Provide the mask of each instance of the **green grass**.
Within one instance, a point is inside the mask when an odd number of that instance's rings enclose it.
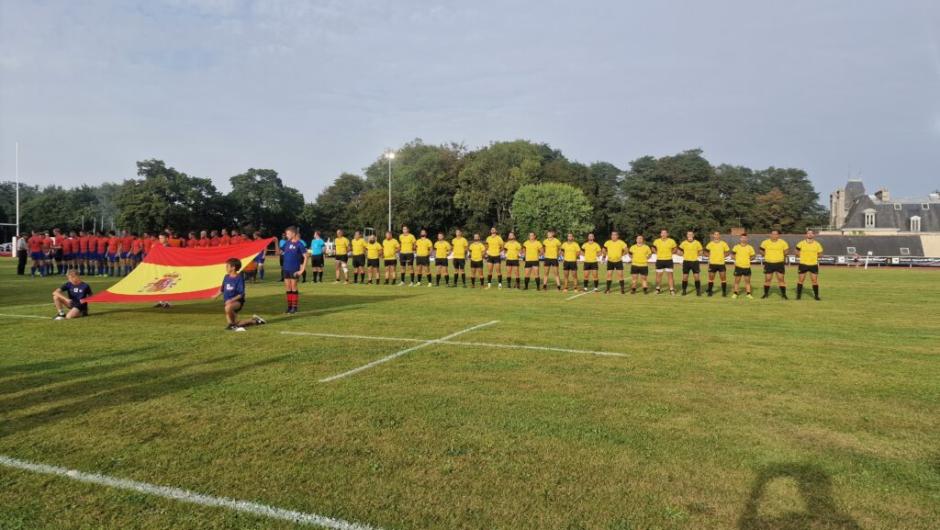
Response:
[[[558,292],[303,284],[300,315],[283,317],[283,290],[274,280],[250,287],[247,311],[271,317],[269,325],[240,333],[225,332],[219,302],[182,303],[167,311],[134,306],[95,306],[91,318],[68,322],[0,316],[0,455],[252,501],[389,528],[938,528],[940,515],[940,275],[937,271],[823,269],[823,302],[589,294],[569,301]],[[289,528],[290,524],[0,467],[0,528]],[[627,353],[626,357],[433,344],[371,369],[327,384],[317,381],[414,345],[410,343],[282,335],[282,330],[435,339],[492,319],[500,322],[453,340],[536,345]],[[0,265],[0,314],[51,316],[51,307],[40,307],[60,280],[16,278],[9,260]],[[93,278],[97,291],[112,282]]]

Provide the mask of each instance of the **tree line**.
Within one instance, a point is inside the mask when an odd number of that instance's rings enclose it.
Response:
[[[582,163],[570,160],[547,144],[521,140],[496,143],[474,150],[459,144],[430,145],[416,139],[397,150],[392,165],[392,226],[406,225],[450,233],[457,228],[479,232],[495,225],[501,231],[572,231],[582,236],[590,230],[605,238],[614,228],[626,234],[651,234],[665,228],[677,233],[690,228],[699,232],[716,229],[725,232],[737,226],[759,233],[774,228],[794,233],[825,222],[827,215],[805,171],[794,168],[771,168],[757,170],[740,166],[711,164],[698,149],[667,156],[637,158],[625,170],[607,162]],[[104,217],[106,225],[138,232],[172,228],[179,231],[203,228],[234,227],[276,235],[288,224],[299,224],[304,232],[371,227],[381,232],[387,224],[388,161],[380,156],[359,174],[342,173],[310,203],[298,190],[285,184],[274,169],[251,169],[230,178],[231,192],[221,193],[209,179],[191,176],[156,159],[137,162],[137,177],[116,183],[70,188],[21,186],[21,222],[24,230],[58,228],[69,229],[90,228]],[[13,219],[13,183],[0,183],[0,218]]]

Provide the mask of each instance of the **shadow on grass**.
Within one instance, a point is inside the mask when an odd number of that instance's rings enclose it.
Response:
[[[758,472],[738,523],[739,530],[795,530],[821,527],[834,529],[859,530],[859,525],[849,515],[840,511],[832,496],[831,478],[818,465],[793,463],[785,464],[770,464]],[[765,498],[768,484],[777,479],[791,479],[795,481],[806,508],[806,512],[789,512],[772,516],[764,516],[760,514],[760,504]]]
[[[231,355],[208,360],[135,371],[130,373],[73,382],[41,393],[10,399],[0,403],[0,411],[6,413],[51,402],[67,402],[38,412],[3,420],[0,424],[0,438],[46,425],[77,417],[103,409],[152,400],[181,391],[217,382],[249,370],[281,361],[287,356],[272,357],[253,363],[231,367],[191,371],[187,370],[231,360],[237,356]]]
[[[124,357],[153,349],[153,346],[147,346],[128,350],[122,350],[108,351],[95,355],[82,354],[68,357],[58,357],[55,359],[12,365],[3,366],[3,372],[0,380],[7,379],[22,374],[31,374],[37,372],[49,370],[59,370],[73,365],[93,363],[106,360],[113,357]]]

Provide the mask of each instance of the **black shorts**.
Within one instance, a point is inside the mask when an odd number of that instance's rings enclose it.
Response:
[[[448,258],[446,257],[436,257],[435,260],[435,265],[438,267],[448,267]]]
[[[798,273],[801,274],[810,273],[818,275],[819,271],[819,265],[808,265],[800,264],[798,267]]]
[[[750,277],[752,274],[752,269],[749,267],[745,267],[747,268],[735,266],[734,271],[734,276],[743,276]]]
[[[672,259],[663,260],[657,259],[655,263],[655,267],[657,272],[662,271],[671,271],[674,267],[674,263]]]
[[[416,265],[421,266],[429,266],[430,264],[430,256],[417,256],[416,259]]]
[[[683,274],[687,274],[691,272],[691,273],[698,274],[700,271],[700,262],[696,261],[684,261],[682,264],[682,270]]]
[[[727,267],[723,264],[709,264],[708,271],[710,273],[717,273],[726,272]]]
[[[577,271],[578,269],[578,262],[576,261],[564,261],[563,264],[563,270],[568,271]]]
[[[323,267],[324,265],[324,256],[323,254],[319,254],[317,255],[312,255],[311,258],[311,266],[314,267]]]
[[[77,304],[71,300],[69,304],[70,309],[77,309],[83,317],[88,316],[88,303],[82,304]]]
[[[470,268],[473,269],[482,269],[483,267],[483,261],[475,261],[471,260],[470,264]]]
[[[502,260],[501,256],[487,256],[486,260],[487,259],[488,263],[493,264],[500,264]]]
[[[348,259],[348,255],[344,254],[340,255],[336,255],[335,258],[336,261],[340,261],[346,263]]]
[[[638,266],[632,265],[630,271],[630,275],[637,275],[648,276],[649,270],[649,266]]]
[[[415,257],[413,253],[401,253],[400,256],[400,262],[402,266],[410,266],[414,264],[414,259]]]
[[[519,265],[519,259],[506,259],[506,266],[509,267],[518,267]]]
[[[362,267],[365,265],[366,259],[365,255],[354,255],[352,258],[352,266],[355,267]]]
[[[394,267],[397,263],[396,259],[392,258],[390,259],[384,259],[384,266],[387,267]]]
[[[585,262],[583,265],[583,269],[586,271],[591,270],[598,270],[598,263],[596,262]]]
[[[544,259],[544,265],[547,267],[558,267],[558,259],[556,258],[546,258],[548,257],[542,259]]]
[[[61,248],[59,249],[54,250],[54,259],[57,261],[61,261],[63,258],[63,252]]]
[[[377,257],[376,259],[368,259],[367,262],[367,266],[371,268],[378,268],[380,265],[380,261]]]
[[[527,269],[532,268],[536,268],[536,270],[539,266],[539,261],[525,261],[523,266]]]
[[[608,261],[606,268],[608,271],[615,270],[620,270],[620,271],[624,270],[624,263],[620,260],[613,261]]]
[[[234,303],[236,304],[233,306],[233,310],[235,313],[239,313],[242,309],[244,306],[245,302],[244,300],[240,300]]]
[[[465,265],[466,259],[464,258],[453,258],[453,265],[455,270],[463,270],[465,269]]]
[[[764,274],[768,274],[775,273],[785,274],[785,263],[782,262],[778,263],[765,263],[763,268],[764,270]]]

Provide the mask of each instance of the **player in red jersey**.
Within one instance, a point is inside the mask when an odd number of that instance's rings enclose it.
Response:
[[[205,248],[209,247],[211,241],[208,236],[206,231],[202,230],[200,233],[200,237],[198,241],[198,248]]]
[[[198,247],[198,240],[194,231],[189,231],[186,243],[186,248],[194,248]]]
[[[96,258],[97,265],[96,267],[98,276],[104,276],[107,271],[107,257],[106,252],[108,239],[104,232],[100,231],[95,238]]]
[[[220,241],[217,230],[213,230],[210,232],[209,245],[211,247],[217,247],[220,245]]]
[[[235,245],[244,242],[244,238],[237,229],[231,229],[230,245]]]
[[[229,246],[231,243],[231,239],[226,229],[222,229],[220,237],[219,246]]]
[[[44,232],[42,239],[43,266],[46,275],[53,275],[53,263],[54,255],[53,246],[54,242],[48,231]]]
[[[33,262],[31,269],[31,276],[35,276],[37,269],[41,276],[45,276],[45,272],[43,268],[42,239],[42,236],[35,231],[32,231],[31,236],[28,238],[27,243],[31,258]]]

